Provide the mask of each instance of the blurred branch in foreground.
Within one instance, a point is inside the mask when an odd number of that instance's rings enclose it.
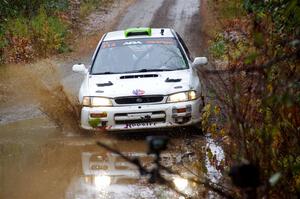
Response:
[[[131,163],[137,167],[139,171],[141,176],[148,176],[148,183],[157,183],[165,185],[173,190],[180,195],[186,198],[193,198],[177,190],[172,181],[169,180],[160,174],[163,170],[169,174],[178,176],[185,179],[186,177],[177,172],[174,171],[160,164],[160,155],[162,151],[166,149],[167,142],[167,138],[163,136],[151,136],[147,137],[148,145],[149,145],[149,149],[148,153],[156,155],[154,160],[155,166],[153,169],[149,170],[147,168],[143,167],[139,159],[135,158],[130,158],[124,155],[119,151],[101,142],[97,142],[97,145],[109,151],[118,155],[128,162]],[[188,178],[187,180],[198,184],[199,185],[203,185],[210,190],[225,198],[231,199],[235,197],[232,192],[227,190],[223,187],[211,182],[209,179],[201,180],[200,179]],[[194,177],[199,177],[198,175]]]

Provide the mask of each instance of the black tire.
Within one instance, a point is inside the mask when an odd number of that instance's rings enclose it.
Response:
[[[192,134],[197,135],[204,135],[203,128],[202,130],[201,122],[198,123],[188,127],[188,129]]]

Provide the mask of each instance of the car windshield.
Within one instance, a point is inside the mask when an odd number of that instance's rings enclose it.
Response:
[[[103,42],[100,48],[94,61],[91,73],[94,74],[109,74],[122,73],[139,72],[162,71],[167,71],[187,69],[188,68],[187,61],[184,57],[182,52],[179,47],[177,41],[173,38],[154,38],[150,39],[133,39],[127,40],[107,41]]]

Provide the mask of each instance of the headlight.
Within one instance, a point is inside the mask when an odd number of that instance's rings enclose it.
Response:
[[[175,186],[179,191],[183,191],[187,188],[188,184],[188,180],[183,178],[178,177],[174,177],[173,182]]]
[[[195,91],[188,91],[186,92],[182,92],[170,95],[168,98],[167,102],[169,103],[178,102],[182,102],[187,101],[194,100],[198,97],[197,96]]]
[[[86,97],[83,97],[82,105],[85,106],[99,107],[103,106],[107,107],[112,106],[112,102],[111,99],[103,97],[90,97],[84,96]]]

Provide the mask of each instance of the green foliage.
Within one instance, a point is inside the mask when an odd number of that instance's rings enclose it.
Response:
[[[213,57],[218,59],[221,58],[222,58],[222,57],[225,53],[226,46],[225,45],[225,41],[220,39],[221,40],[218,40],[211,45],[209,49],[209,51],[212,55]]]
[[[0,2],[0,23],[10,18],[20,17],[21,16],[30,18],[38,14],[38,10],[42,7],[43,7],[47,10],[48,14],[52,14],[57,11],[61,11],[69,9],[68,8],[68,0],[3,0],[1,1]]]
[[[69,1],[63,0],[45,0],[44,4],[43,5],[45,9],[46,9],[48,14],[54,13],[58,11],[66,11],[69,7]]]
[[[77,16],[86,17],[89,13],[102,6],[106,6],[114,0],[80,0],[80,5],[70,0],[2,0],[0,3],[0,63],[7,62],[31,61],[36,55],[43,57],[55,53],[61,53],[69,51],[68,40],[73,37],[69,34],[75,25],[70,25],[74,22],[77,25]]]
[[[5,30],[3,26],[2,27],[0,23],[0,50],[4,48],[7,44],[7,41],[5,37]],[[1,53],[0,56],[1,58]],[[1,60],[0,62],[1,64]]]
[[[226,0],[221,0],[217,3],[220,4],[220,10],[219,12],[222,18],[231,19],[240,17],[245,15],[246,14],[244,10],[242,9],[241,9],[243,5],[243,1],[241,0],[228,1]]]
[[[15,36],[29,38],[30,35],[29,30],[28,23],[29,23],[27,19],[20,17],[18,18],[16,18],[12,19],[12,18],[7,20],[5,29],[8,33],[13,35]]]
[[[65,38],[67,31],[67,27],[59,18],[50,16],[47,16],[46,10],[42,7],[39,11],[38,15],[33,18],[31,22],[32,29],[34,38],[38,38],[35,43],[38,49],[43,49],[44,53],[43,55],[45,55],[52,52],[61,51],[61,50],[65,45],[64,40],[65,42]]]
[[[245,59],[244,63],[248,65],[249,64],[253,64],[255,61],[258,55],[256,52],[252,52],[254,53],[248,53],[250,54],[246,56]]]
[[[87,2],[83,2],[80,7],[80,17],[84,17],[88,15],[89,13],[95,9],[96,9],[94,1],[85,1]]]
[[[253,38],[254,36],[253,40],[254,38],[254,45],[258,47],[261,46],[263,46],[265,42],[263,33],[259,32],[254,32],[253,35],[254,33]]]
[[[44,56],[53,53],[59,53],[67,51],[68,47],[66,43],[66,39],[68,35],[69,26],[66,24],[66,20],[61,18],[61,12],[68,12],[69,2],[68,0],[5,0],[0,2],[0,63],[4,61],[8,62],[29,61],[33,58],[33,54]]]

